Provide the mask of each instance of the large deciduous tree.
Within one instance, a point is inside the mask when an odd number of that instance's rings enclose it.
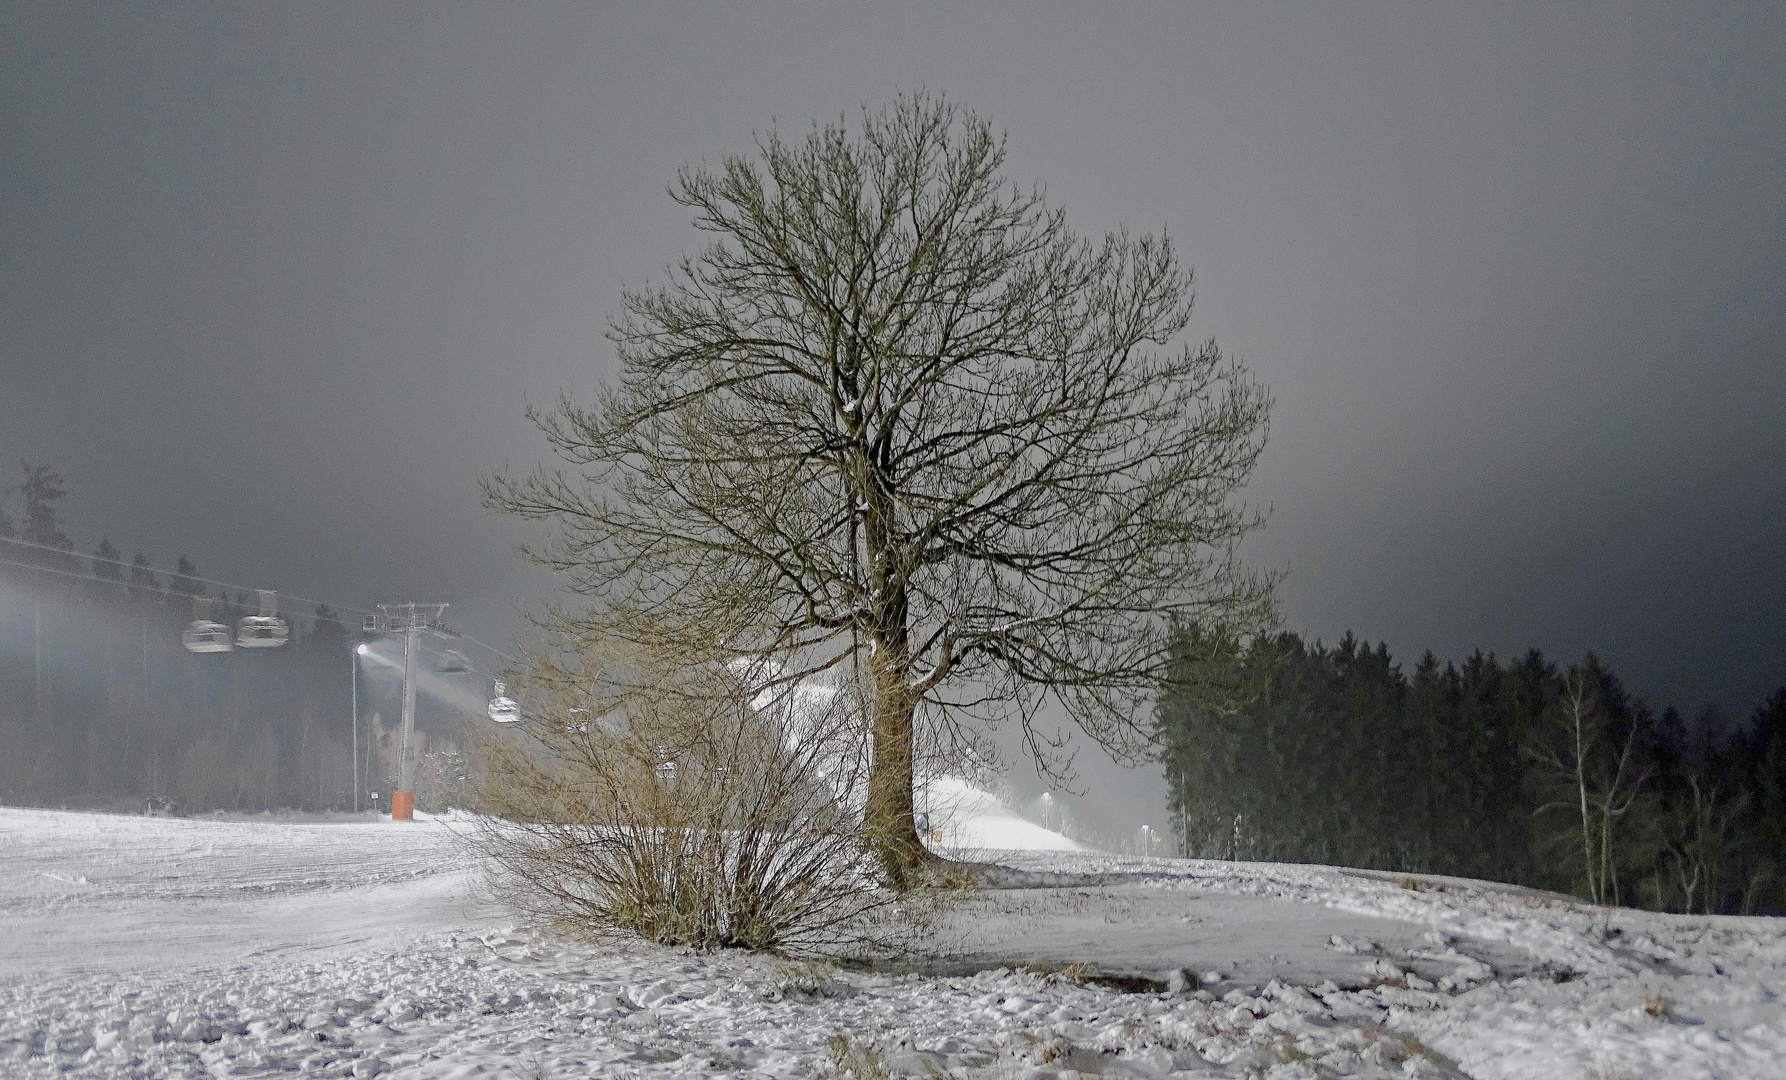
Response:
[[[1171,628],[1188,623],[1250,629],[1271,618],[1271,581],[1240,566],[1235,545],[1262,520],[1236,498],[1263,447],[1270,396],[1215,345],[1180,342],[1191,312],[1190,278],[1166,237],[1119,232],[1092,243],[1071,232],[1060,209],[1003,178],[1004,140],[979,116],[923,92],[790,140],[776,130],[758,138],[756,155],[681,170],[670,192],[713,242],[673,266],[663,284],[627,291],[609,332],[623,369],[595,404],[531,412],[565,465],[485,482],[492,506],[558,524],[554,541],[531,551],[593,602],[572,620],[578,632],[624,634],[631,619],[723,637],[741,653],[782,652],[789,676],[849,664],[867,685],[873,755],[865,812],[868,835],[896,879],[925,857],[913,827],[913,765],[920,745],[970,746],[979,724],[1019,718],[1029,747],[1046,760],[1051,744],[1034,723],[1040,704],[1053,696],[1087,735],[1131,759],[1148,751],[1148,700],[1165,671]],[[740,612],[749,618],[715,626],[709,612]]]

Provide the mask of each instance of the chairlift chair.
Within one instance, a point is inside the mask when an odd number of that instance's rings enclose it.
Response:
[[[269,590],[257,590],[260,604],[259,614],[246,617],[239,621],[235,645],[242,648],[267,648],[283,646],[288,642],[290,634],[288,623],[277,615],[277,593]]]
[[[232,648],[231,632],[229,626],[210,620],[211,599],[207,597],[194,597],[194,617],[182,633],[182,645],[192,653],[201,654],[229,652]]]
[[[196,654],[221,653],[229,652],[232,648],[231,631],[227,625],[207,620],[194,620],[182,631],[182,644],[189,651]]]
[[[444,650],[435,656],[435,666],[437,671],[445,673],[470,671],[472,666],[468,657],[462,652],[455,650]]]
[[[521,720],[517,702],[505,695],[505,684],[498,679],[494,684],[494,695],[488,706],[488,715],[491,720],[498,723],[511,723]]]

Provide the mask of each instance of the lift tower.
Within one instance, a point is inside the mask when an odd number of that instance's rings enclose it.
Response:
[[[392,795],[391,815],[394,820],[411,820],[414,812],[417,751],[415,734],[416,676],[420,650],[419,637],[423,631],[437,631],[447,603],[378,604],[384,626],[380,628],[393,635],[402,635],[404,640],[404,676],[398,788]]]

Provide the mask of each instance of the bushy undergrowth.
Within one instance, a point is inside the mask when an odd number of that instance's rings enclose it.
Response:
[[[772,670],[658,642],[650,647],[585,651],[573,660],[538,661],[532,681],[534,704],[524,730],[488,739],[482,747],[476,843],[492,864],[494,885],[509,904],[585,937],[627,932],[666,945],[803,951],[861,944],[898,924],[888,914],[907,900],[880,887],[860,829],[860,789],[866,766],[860,715],[847,687],[776,683]]]

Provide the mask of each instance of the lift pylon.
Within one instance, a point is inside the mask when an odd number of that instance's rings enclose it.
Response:
[[[379,604],[381,631],[404,637],[404,680],[398,787],[391,798],[391,816],[393,820],[412,820],[414,812],[417,751],[415,734],[416,676],[420,650],[419,637],[423,631],[436,630],[440,625],[442,614],[449,605],[444,603],[413,603]]]

